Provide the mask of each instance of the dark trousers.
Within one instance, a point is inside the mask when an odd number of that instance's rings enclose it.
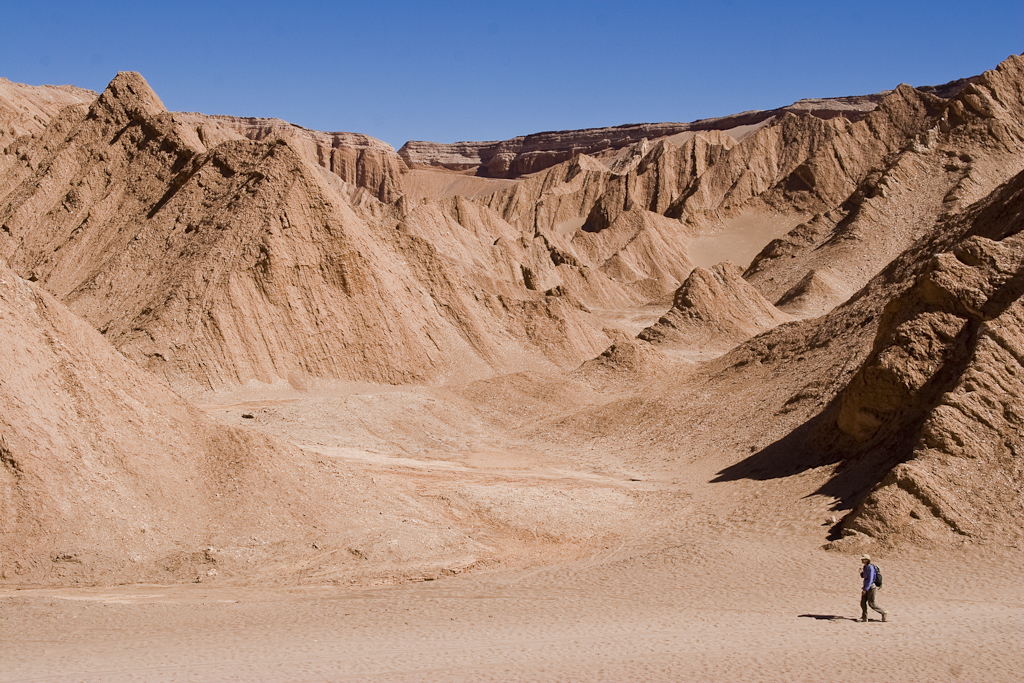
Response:
[[[880,614],[884,614],[887,612],[874,601],[878,590],[878,586],[873,586],[867,591],[862,593],[861,602],[862,618],[866,620],[868,607]]]

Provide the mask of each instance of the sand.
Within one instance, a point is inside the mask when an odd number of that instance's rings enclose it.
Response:
[[[8,158],[6,248],[17,258],[6,284],[9,387],[0,452],[8,524],[0,594],[0,681],[636,681],[803,680],[1014,681],[1024,669],[1018,451],[1022,299],[1019,224],[1024,175],[992,192],[1019,169],[1019,95],[1024,63],[1013,57],[942,114],[957,134],[939,137],[935,97],[901,85],[878,110],[855,121],[786,117],[739,142],[718,130],[675,145],[638,141],[609,168],[585,155],[551,168],[562,152],[522,161],[535,176],[501,181],[423,170],[408,174],[414,200],[436,195],[442,202],[382,204],[398,189],[386,155],[353,167],[348,134],[294,134],[289,141],[258,143],[279,124],[238,120],[246,141],[175,118],[137,74],[120,74],[89,114],[72,111]],[[735,265],[717,271],[737,295],[678,296],[708,323],[756,321],[739,303],[783,301],[802,315],[822,314],[866,283],[859,296],[826,316],[776,326],[730,351],[647,345],[627,337],[660,319],[691,270],[690,255],[670,247],[695,234],[694,261],[747,263],[758,254],[748,293]],[[120,298],[78,274],[86,254],[55,250],[85,227],[106,254],[124,255]],[[860,548],[870,547],[887,580],[879,598],[892,619],[859,624]],[[197,372],[209,381],[185,403],[114,352],[120,324],[122,351],[169,379]],[[213,282],[223,282],[221,334],[186,341],[204,315]],[[168,307],[164,332],[146,302],[164,299],[184,272],[181,317]],[[965,358],[939,378],[957,390],[933,397],[931,353]],[[273,354],[243,360],[268,331],[295,334]],[[75,304],[106,339],[36,288],[46,287]],[[880,414],[900,439],[848,445],[873,433]],[[978,232],[971,250],[937,256],[970,230]],[[213,246],[231,251],[248,234],[251,247],[229,264]],[[891,396],[906,396],[912,411],[880,412]],[[894,469],[893,444],[904,447],[915,468]],[[972,348],[948,328],[980,328]],[[192,354],[173,367],[166,356],[179,347]],[[244,334],[222,334],[244,312]],[[125,501],[97,500],[122,485]],[[915,419],[930,428],[918,450]],[[131,186],[125,205],[106,203]],[[70,475],[51,476],[63,457]],[[330,151],[326,168],[310,151]],[[726,230],[710,236],[724,210]]]
[[[719,231],[693,238],[688,247],[691,260],[699,267],[709,268],[727,259],[731,260],[742,267],[746,267],[750,262],[770,241],[783,235],[801,222],[802,217],[798,215],[790,216],[774,213],[752,212],[723,220]]]
[[[583,452],[587,445],[532,441],[514,427],[469,429],[469,417],[446,433],[442,425],[464,409],[452,395],[439,422],[429,423],[431,400],[452,389],[354,387],[272,393],[247,391],[206,396],[202,408],[225,423],[242,423],[363,466],[382,487],[474,496],[477,530],[503,560],[458,574],[307,585],[218,584],[0,589],[0,682],[29,681],[818,681],[1015,681],[1024,667],[1024,586],[1018,577],[1024,553],[998,543],[966,542],[958,550],[908,547],[875,553],[886,579],[878,602],[890,611],[890,622],[859,623],[860,567],[856,554],[823,549],[834,499],[812,493],[828,478],[828,467],[775,481],[714,481],[726,454],[671,465],[620,461],[611,453]],[[510,425],[531,423],[551,398],[520,404],[518,417],[495,381],[480,399],[479,411],[502,410]]]
[[[1020,640],[1024,625],[1019,552],[997,555],[968,550],[956,556],[900,555],[880,558],[886,582],[878,601],[890,611],[890,622],[858,623],[859,578],[856,557],[823,551],[785,531],[732,528],[717,533],[674,533],[652,547],[612,546],[599,556],[553,568],[491,573],[375,589],[320,587],[279,589],[146,586],[0,591],[1,681],[796,681],[1015,681],[1024,664]]]

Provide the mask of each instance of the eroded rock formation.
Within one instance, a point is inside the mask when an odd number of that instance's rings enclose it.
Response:
[[[670,344],[700,351],[725,349],[784,322],[793,320],[790,316],[776,308],[742,278],[742,270],[730,262],[725,262],[710,269],[696,268],[676,292],[671,310],[654,325],[647,328],[639,335],[640,339],[657,344]]]
[[[874,109],[885,94],[826,99],[807,99],[776,110],[756,111],[686,123],[649,123],[590,129],[538,133],[501,141],[441,143],[409,141],[397,152],[411,168],[437,167],[494,178],[512,178],[543,170],[581,154],[596,155],[611,155],[644,139],[653,140],[672,137],[681,142],[696,133],[704,131],[730,131],[741,138],[773,118],[794,112],[811,113],[816,117],[826,119],[838,116],[855,119]]]
[[[70,86],[32,86],[13,82],[0,76],[0,151],[17,137],[41,131],[60,110],[66,107],[86,108],[95,98],[96,92]]]
[[[398,383],[452,372],[481,373],[529,357],[558,365],[575,364],[608,345],[603,325],[570,299],[547,293],[536,276],[525,277],[529,264],[480,274],[443,254],[444,234],[429,234],[429,240],[403,227],[403,204],[389,206],[361,194],[294,148],[295,138],[233,139],[208,146],[192,123],[166,111],[140,75],[120,74],[86,112],[66,111],[37,137],[18,139],[0,188],[0,252],[21,275],[38,281],[141,365],[174,380],[209,386],[280,379],[292,373]],[[484,230],[472,238],[476,252],[487,253],[500,248]],[[437,226],[440,230],[465,230],[457,221]],[[509,245],[517,239],[505,225]]]

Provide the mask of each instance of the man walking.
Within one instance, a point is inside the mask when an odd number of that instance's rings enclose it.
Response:
[[[876,580],[878,573],[877,567],[871,563],[871,556],[866,554],[861,557],[863,568],[860,575],[863,579],[862,594],[860,603],[862,611],[861,622],[868,622],[868,607],[882,615],[882,622],[887,622],[887,611],[880,607],[875,601],[876,594],[879,587],[880,582]]]

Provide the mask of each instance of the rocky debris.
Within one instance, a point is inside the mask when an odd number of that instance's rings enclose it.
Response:
[[[727,349],[742,341],[782,323],[792,321],[792,317],[777,309],[743,279],[741,270],[729,261],[716,265],[711,269],[695,268],[675,294],[672,307],[657,323],[643,330],[638,338],[653,344],[679,346],[694,350]]]

